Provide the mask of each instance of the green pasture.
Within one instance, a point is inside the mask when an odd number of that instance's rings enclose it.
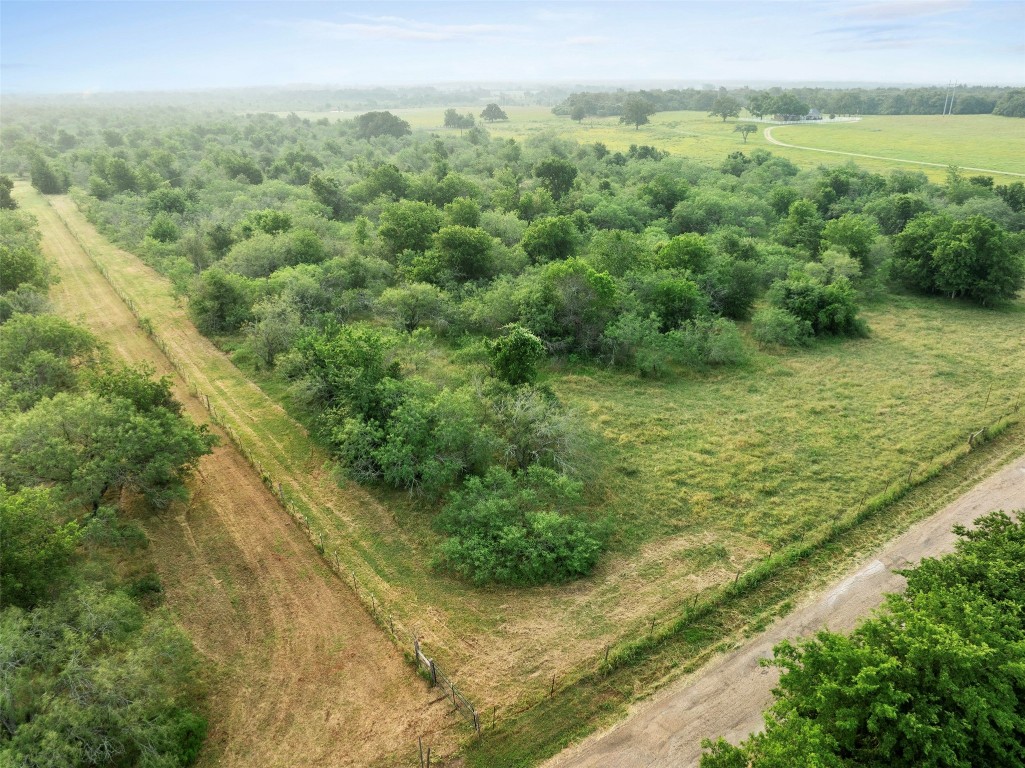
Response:
[[[520,140],[550,132],[584,144],[601,142],[614,151],[626,151],[631,144],[644,144],[715,165],[732,152],[762,147],[803,167],[852,163],[882,174],[898,168],[923,172],[933,181],[945,181],[948,165],[970,166],[1025,174],[1025,121],[990,115],[914,116],[867,116],[856,122],[840,122],[774,127],[773,136],[783,142],[825,149],[895,158],[888,160],[848,157],[777,146],[765,141],[762,131],[773,124],[758,123],[759,130],[749,136],[746,144],[735,128],[744,118],[723,121],[704,112],[663,112],[651,116],[650,123],[637,129],[620,123],[617,117],[601,118],[590,117],[578,123],[568,117],[553,115],[549,107],[506,107],[509,120],[484,124],[491,135]],[[446,132],[443,108],[392,109],[416,130]],[[295,114],[310,119],[346,120],[355,117],[360,111],[340,112],[300,112]],[[461,114],[480,115],[481,105],[454,107]],[[897,162],[897,158],[937,163],[944,167],[932,167]],[[999,184],[1023,180],[1018,176],[992,174]]]
[[[988,115],[956,115],[952,116],[868,116],[857,122],[811,125],[781,126],[773,129],[773,138],[788,143],[817,148],[961,166],[983,168],[1025,174],[1025,120]],[[856,159],[857,164],[863,164],[863,159]]]

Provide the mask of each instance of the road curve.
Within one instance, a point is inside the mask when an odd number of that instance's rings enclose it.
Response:
[[[761,711],[772,701],[771,691],[778,679],[777,669],[759,667],[759,659],[771,657],[772,647],[783,639],[809,635],[825,627],[834,631],[849,631],[882,602],[882,594],[901,590],[906,582],[893,571],[906,568],[923,557],[940,555],[952,550],[955,539],[951,529],[957,524],[967,525],[990,510],[1025,510],[1025,455],[1021,456],[950,504],[891,541],[833,585],[759,635],[673,685],[655,697],[637,705],[625,721],[562,752],[545,764],[545,768],[597,768],[605,765],[620,768],[683,768],[699,764],[701,739],[723,736],[734,743],[762,727]]]
[[[850,152],[790,144],[781,141],[773,137],[771,131],[780,126],[766,127],[763,132],[766,141],[775,145],[790,148],[851,157],[884,160],[885,161],[942,168],[949,168],[951,164],[938,163]],[[1002,170],[963,166],[956,166],[962,170],[998,174],[1025,178],[1025,173],[1011,172]]]

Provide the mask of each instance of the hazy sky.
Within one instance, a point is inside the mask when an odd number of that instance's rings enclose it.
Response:
[[[851,2],[763,0],[756,2],[200,2],[21,2],[5,0],[0,5],[0,57],[4,92],[67,92],[171,89],[304,83],[354,85],[473,81],[552,81],[599,82],[615,80],[722,81],[848,81],[995,84],[1025,84],[1025,0],[900,0],[892,2]]]

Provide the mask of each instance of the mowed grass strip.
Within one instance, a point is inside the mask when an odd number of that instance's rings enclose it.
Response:
[[[821,343],[809,351],[776,355],[752,350],[752,362],[740,370],[702,374],[688,373],[653,381],[595,366],[553,371],[548,380],[568,405],[578,410],[593,449],[581,469],[597,516],[610,519],[614,548],[591,577],[566,585],[532,589],[475,589],[429,569],[434,535],[423,503],[404,495],[337,485],[325,464],[327,457],[286,414],[191,326],[182,307],[172,300],[168,282],[101,238],[66,197],[54,201],[116,283],[134,297],[196,381],[275,479],[284,478],[286,494],[314,516],[314,522],[387,612],[423,637],[426,645],[478,705],[511,708],[549,688],[552,674],[561,680],[591,668],[605,648],[645,635],[651,619],[674,618],[696,595],[707,596],[763,560],[770,548],[805,540],[856,511],[861,500],[924,470],[935,458],[1015,406],[1025,377],[1025,306],[1020,302],[1001,310],[985,310],[941,299],[889,298],[866,313],[874,334],[866,340]]]

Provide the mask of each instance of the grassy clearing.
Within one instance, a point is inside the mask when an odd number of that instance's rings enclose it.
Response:
[[[776,127],[772,133],[778,140],[805,146],[931,162],[997,169],[1018,173],[1025,172],[1025,121],[989,115],[956,115],[948,116],[866,116],[859,122]],[[602,142],[615,151],[626,151],[631,144],[646,144],[707,163],[718,164],[730,153],[762,147],[805,168],[845,164],[853,159],[778,146],[767,143],[760,130],[750,135],[746,144],[734,128],[745,119],[725,121],[698,111],[665,112],[652,115],[650,124],[637,129],[619,123],[618,118],[587,118],[578,124],[567,117],[553,115],[548,107],[507,107],[508,121],[485,124],[491,135],[522,140],[549,132],[586,144]],[[391,110],[417,129],[445,132],[443,108]],[[946,169],[859,158],[857,165],[881,174],[898,169],[921,171],[934,181],[945,181]],[[305,113],[296,113],[305,118],[352,119],[358,112]],[[478,106],[455,107],[460,114],[481,112]],[[1022,180],[1018,177],[994,175],[999,184]]]
[[[811,350],[778,356],[752,350],[752,362],[740,370],[651,381],[593,366],[551,371],[548,381],[581,416],[596,449],[583,472],[598,514],[609,518],[616,533],[613,550],[592,577],[561,587],[479,590],[431,572],[430,510],[408,496],[337,485],[325,466],[326,456],[265,392],[255,386],[191,326],[166,280],[102,238],[65,197],[52,202],[117,285],[150,317],[158,334],[259,463],[312,518],[314,527],[389,615],[424,638],[426,648],[481,708],[496,705],[513,741],[518,727],[506,716],[548,691],[554,674],[561,688],[584,675],[565,706],[559,702],[537,731],[482,765],[516,764],[538,756],[597,722],[603,701],[613,708],[696,659],[694,654],[747,623],[766,618],[740,599],[720,622],[680,634],[688,640],[669,660],[652,660],[651,673],[623,672],[622,692],[605,697],[606,682],[587,677],[607,645],[621,646],[647,634],[652,617],[663,626],[697,595],[704,599],[762,561],[770,548],[817,539],[858,508],[860,500],[923,473],[932,460],[1015,406],[1025,380],[1025,302],[995,312],[939,299],[891,298],[867,312],[873,335],[865,340],[820,344]],[[836,557],[819,555],[807,569],[790,569],[768,581],[790,595],[836,565]],[[923,488],[919,512],[946,492],[935,481]],[[887,511],[879,526],[881,539],[901,527]],[[776,597],[762,595],[763,614]]]
[[[553,697],[542,696],[509,717],[468,749],[467,766],[531,766],[597,729],[621,719],[632,701],[664,685],[667,681],[701,666],[712,655],[726,650],[790,610],[795,599],[805,590],[824,585],[830,578],[892,537],[895,530],[904,528],[938,510],[1025,449],[1025,425],[1015,421],[1001,426],[995,439],[968,452],[963,448],[938,466],[944,470],[917,487],[893,492],[894,500],[850,531],[801,556],[795,557],[787,569],[745,589],[737,589],[733,599],[698,612],[690,619],[678,623],[683,627],[670,634],[657,628],[649,643],[648,654],[627,665],[604,670],[600,666],[559,687]]]
[[[783,142],[811,147],[953,165],[989,168],[1025,174],[1025,121],[990,115],[965,115],[961,116],[869,116],[857,123],[790,126],[781,126],[773,129],[773,136]],[[1001,182],[1014,181],[1014,177],[999,177]]]

